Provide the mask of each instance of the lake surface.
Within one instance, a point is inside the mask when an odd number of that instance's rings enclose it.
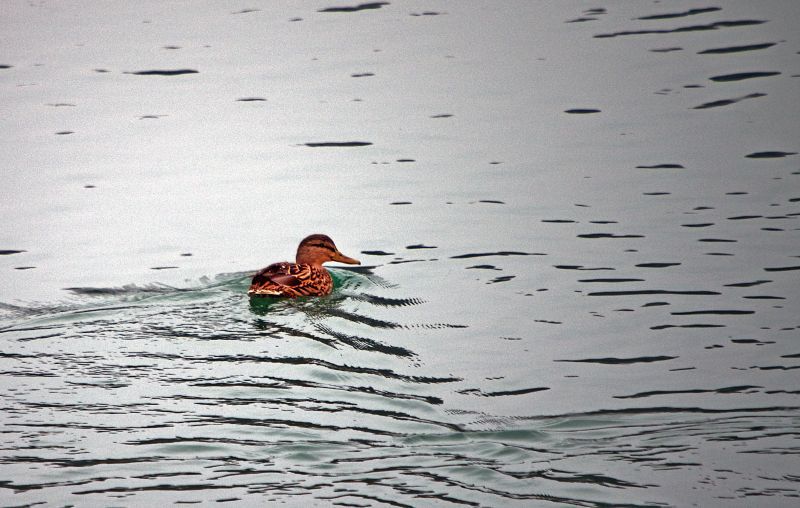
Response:
[[[5,103],[0,118],[0,342],[0,506],[165,506],[170,505],[409,506],[797,506],[800,486],[800,2],[753,2],[423,2],[2,2],[0,8],[0,85]],[[362,267],[331,267],[337,289],[326,298],[251,302],[245,294],[253,272],[269,263],[292,258],[300,238],[325,232]]]

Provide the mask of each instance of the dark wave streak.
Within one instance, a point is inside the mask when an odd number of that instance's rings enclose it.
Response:
[[[556,362],[593,363],[615,365],[624,365],[640,363],[648,363],[672,360],[678,358],[677,356],[669,356],[664,355],[660,356],[649,356],[625,358],[608,357],[598,358],[574,359],[567,359],[553,360]]]
[[[668,324],[651,326],[650,329],[655,330],[662,330],[674,328],[721,328],[726,327],[726,325],[705,323],[693,323],[691,324],[684,324],[676,325]]]
[[[399,421],[406,421],[440,427],[456,432],[464,432],[463,426],[452,423],[415,416],[405,412],[363,407],[350,402],[331,400],[318,400],[311,398],[304,398],[300,399],[290,398],[277,399],[273,398],[268,399],[241,397],[216,397],[194,396],[180,396],[181,400],[197,401],[204,405],[217,405],[221,407],[236,405],[249,405],[267,402],[272,405],[288,407],[299,410],[298,403],[305,402],[315,403],[316,407],[302,407],[302,413],[322,412],[329,413],[352,412],[367,415],[384,417]],[[220,386],[216,384],[198,383],[192,386]],[[365,393],[376,393],[370,390],[356,390]],[[411,399],[411,397],[391,397]],[[168,400],[175,397],[163,397]],[[421,400],[419,397],[413,400]],[[271,418],[269,422],[275,422]],[[352,427],[340,427],[343,429]],[[302,386],[309,386],[307,383]],[[306,426],[301,424],[301,428]],[[242,386],[238,384],[233,386]]]
[[[800,266],[783,266],[781,267],[766,267],[765,266],[764,271],[770,272],[774,272],[795,271],[800,270]]]
[[[708,78],[712,81],[719,82],[730,82],[763,77],[769,77],[779,75],[782,73],[775,71],[759,71],[755,72],[745,72],[714,76]]]
[[[755,280],[757,281],[745,282],[737,283],[725,284],[726,287],[751,287],[773,282],[772,280]]]
[[[404,327],[402,325],[388,321],[338,309],[328,309],[329,316],[342,318],[352,322],[365,324],[373,328],[384,329],[395,329]]]
[[[317,325],[317,329],[322,332],[333,337],[339,342],[347,345],[355,349],[382,353],[395,356],[409,358],[417,356],[413,351],[399,346],[388,345],[376,340],[335,331],[331,328],[325,325]]]
[[[634,234],[625,234],[603,233],[589,233],[585,234],[581,234],[577,235],[578,238],[591,239],[619,239],[640,238],[644,238],[644,235]]]
[[[333,339],[326,338],[285,325],[277,323],[260,318],[254,320],[253,324],[256,329],[263,332],[268,332],[270,335],[274,334],[278,335],[283,334],[293,337],[299,337],[309,339],[320,343],[335,349],[336,347],[336,341]]]
[[[532,387],[530,388],[526,388],[514,390],[488,392],[478,389],[469,389],[459,390],[458,393],[469,395],[475,395],[483,397],[493,397],[508,396],[521,395],[543,391],[550,390],[550,387]]]
[[[624,296],[647,295],[676,295],[699,296],[709,296],[720,295],[721,293],[715,291],[697,290],[630,290],[628,291],[607,291],[586,293],[589,296]]]
[[[180,361],[202,362],[269,363],[295,365],[312,365],[325,368],[333,371],[346,372],[356,374],[366,374],[416,383],[431,384],[459,382],[463,379],[456,377],[431,377],[400,374],[388,369],[381,369],[356,366],[342,365],[316,358],[302,357],[273,357],[246,355],[193,356],[163,353],[143,352],[126,353],[125,356],[137,358],[150,358]]]
[[[322,13],[349,13],[367,10],[372,10],[379,9],[384,6],[389,4],[389,2],[370,2],[354,5],[356,6],[341,6],[324,8],[316,11]]]
[[[748,95],[740,96],[735,98],[719,100],[709,102],[701,104],[692,108],[693,109],[709,109],[713,108],[726,106],[734,104],[748,99],[764,97],[768,95],[765,93],[753,93]]]
[[[265,376],[262,378],[274,381],[270,383],[244,381],[240,382],[232,381],[208,381],[192,383],[192,386],[207,387],[229,388],[233,387],[279,389],[290,389],[295,386],[299,387],[361,393],[380,396],[392,399],[420,401],[433,405],[440,405],[444,402],[439,397],[404,393],[378,389],[371,386],[338,385],[313,381],[295,379],[272,376]]]
[[[194,69],[169,69],[165,70],[147,70],[141,71],[125,72],[125,74],[137,75],[142,76],[175,76],[189,74],[195,74],[200,72]]]
[[[204,483],[186,484],[165,484],[147,485],[132,487],[122,487],[124,486],[74,491],[73,493],[78,495],[99,494],[122,493],[146,492],[149,491],[153,492],[170,491],[194,491],[217,490],[233,490],[238,488],[247,489],[250,485],[246,483],[238,484],[220,484],[205,482]]]
[[[545,421],[586,417],[608,416],[612,417],[638,415],[678,414],[682,413],[693,414],[742,414],[741,418],[750,418],[746,413],[758,414],[762,413],[793,412],[800,411],[800,405],[796,406],[754,406],[730,408],[706,408],[698,406],[663,406],[633,407],[617,409],[602,409],[580,412],[571,412],[554,415],[547,415],[516,418],[520,420],[538,420]]]
[[[654,20],[671,19],[701,14],[711,12],[720,11],[721,7],[709,7],[705,8],[693,8],[685,11],[674,13],[657,14],[644,16],[635,18],[639,20]]]
[[[747,315],[754,314],[756,311],[748,310],[698,310],[694,311],[681,311],[671,312],[672,315]]]
[[[636,282],[644,282],[646,279],[630,278],[597,278],[593,279],[581,279],[577,282],[586,283],[613,283]]]
[[[367,427],[355,425],[351,426],[341,426],[330,424],[324,424],[298,420],[274,418],[260,418],[230,417],[215,415],[201,415],[187,420],[189,424],[212,425],[229,425],[249,427],[292,428],[300,428],[336,432],[350,430],[371,435],[395,437],[402,437],[406,435],[405,433]]]
[[[594,507],[599,506],[597,502],[586,499],[535,493],[521,493],[504,491],[497,489],[472,483],[468,483],[445,476],[442,474],[425,471],[416,473],[419,475],[437,483],[441,483],[448,488],[457,488],[494,495],[504,499],[544,501],[564,505],[590,507]],[[629,503],[614,503],[614,506],[624,508],[645,508],[649,505],[644,505]]]
[[[390,298],[373,295],[366,293],[360,293],[362,294],[348,296],[354,300],[363,301],[377,306],[386,307],[400,307],[418,305],[426,302],[424,299],[418,298]]]
[[[717,30],[721,28],[748,26],[756,25],[766,23],[766,20],[736,20],[732,21],[721,21],[703,25],[696,25],[681,27],[673,29],[649,29],[626,31],[595,35],[594,38],[610,38],[622,36],[636,35],[664,34],[685,32],[702,31]]]
[[[480,257],[505,256],[543,256],[547,254],[541,253],[534,253],[515,251],[498,251],[496,252],[472,253],[463,254],[459,255],[451,256],[450,259],[464,259]]]
[[[305,146],[313,148],[326,147],[360,147],[369,146],[373,144],[372,142],[356,141],[345,141],[343,142],[335,141],[333,142],[310,142],[304,143],[304,147]]]
[[[756,390],[764,388],[763,386],[747,385],[742,385],[738,386],[733,386],[714,389],[697,389],[675,390],[656,390],[636,393],[629,395],[615,395],[614,398],[619,399],[625,399],[640,398],[664,395],[687,394],[715,393],[720,394],[738,394],[744,392],[748,392],[752,393],[752,390]]]
[[[742,52],[765,49],[775,45],[778,43],[763,43],[759,44],[734,46],[719,48],[713,48],[701,51],[696,54],[725,54]]]

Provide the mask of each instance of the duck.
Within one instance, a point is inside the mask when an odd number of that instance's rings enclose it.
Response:
[[[333,288],[333,281],[331,275],[322,265],[327,262],[331,261],[354,265],[361,265],[360,261],[345,255],[340,252],[331,238],[323,234],[313,234],[304,238],[300,243],[297,249],[295,263],[279,262],[271,264],[256,273],[248,290],[248,296],[253,297],[285,297],[294,298],[304,296],[324,296],[330,294]]]

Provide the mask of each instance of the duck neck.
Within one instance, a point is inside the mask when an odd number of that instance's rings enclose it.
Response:
[[[323,269],[322,264],[326,259],[319,258],[315,256],[303,255],[299,253],[296,257],[296,264],[306,264],[318,269]]]

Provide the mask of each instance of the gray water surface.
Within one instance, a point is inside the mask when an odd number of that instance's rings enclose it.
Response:
[[[791,1],[702,3],[464,2],[249,2],[6,2],[0,3],[0,82],[5,108],[0,117],[0,342],[0,505],[5,506],[158,506],[193,504],[336,506],[795,506],[800,495],[800,377],[800,92],[800,4]],[[299,239],[314,232],[329,234],[343,252],[363,261],[356,269],[331,266],[337,289],[325,299],[248,300],[246,290],[256,268],[292,257]]]

